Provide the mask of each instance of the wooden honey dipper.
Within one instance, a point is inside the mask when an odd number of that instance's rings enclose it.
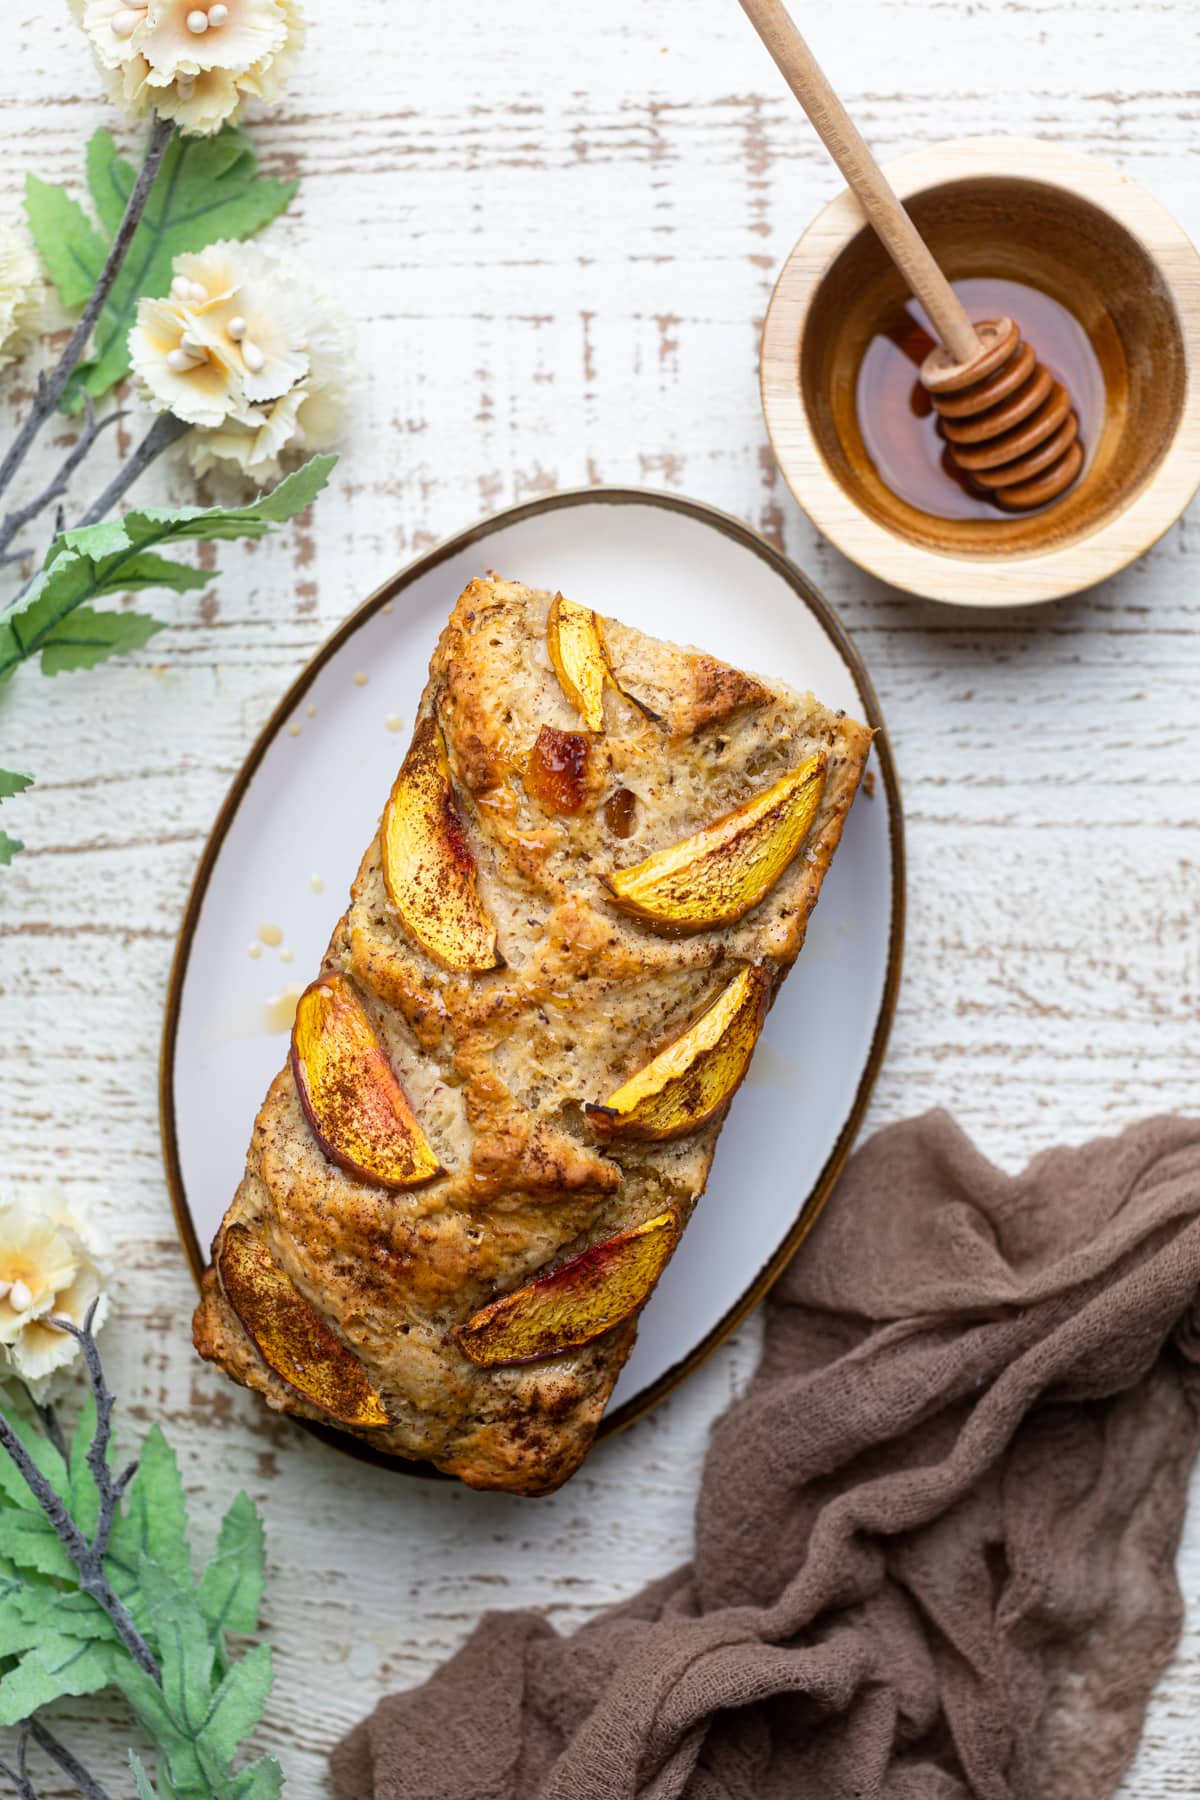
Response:
[[[882,243],[931,320],[940,340],[921,364],[920,379],[931,396],[953,463],[997,504],[1020,510],[1039,506],[1063,493],[1076,480],[1084,462],[1077,417],[1066,389],[1036,357],[1011,318],[973,323],[806,44],[781,0],[739,0],[743,8],[857,198]]]

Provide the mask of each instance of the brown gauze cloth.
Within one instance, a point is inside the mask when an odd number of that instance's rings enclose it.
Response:
[[[716,1425],[698,1502],[694,1561],[564,1639],[534,1613],[486,1615],[462,1650],[421,1688],[385,1700],[333,1755],[336,1800],[967,1800],[1099,1800],[1113,1792],[1134,1751],[1149,1694],[1175,1643],[1183,1610],[1173,1568],[1200,1426],[1200,1123],[1162,1117],[1086,1147],[1046,1152],[1014,1179],[989,1166],[944,1113],[883,1130],[854,1157],[817,1227],[771,1296],[762,1362],[749,1388]]]

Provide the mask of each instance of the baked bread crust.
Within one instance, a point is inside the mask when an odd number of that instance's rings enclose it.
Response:
[[[290,1064],[275,1078],[256,1121],[244,1176],[213,1246],[215,1259],[231,1226],[248,1226],[370,1376],[390,1423],[358,1434],[388,1453],[431,1461],[473,1486],[537,1495],[557,1488],[583,1461],[636,1331],[636,1316],[580,1348],[522,1366],[476,1367],[451,1334],[480,1307],[583,1249],[678,1205],[685,1221],[704,1189],[724,1113],[670,1142],[598,1141],[584,1114],[687,1028],[725,980],[749,962],[769,969],[772,997],[797,954],[870,750],[871,731],[812,699],[605,619],[604,640],[616,682],[604,691],[604,732],[590,737],[568,813],[531,778],[530,754],[542,728],[582,731],[546,648],[549,596],[492,576],[467,585],[437,645],[416,724],[437,717],[483,906],[495,923],[504,965],[481,974],[441,968],[403,925],[384,882],[379,834],[368,849],[322,966],[351,978],[443,1172],[424,1186],[393,1193],[345,1171],[326,1156],[307,1122]],[[693,834],[820,751],[828,761],[823,795],[802,849],[762,900],[737,923],[677,936],[617,911],[599,878]],[[277,1410],[331,1423],[328,1417],[265,1364],[210,1267],[194,1322],[195,1347]]]

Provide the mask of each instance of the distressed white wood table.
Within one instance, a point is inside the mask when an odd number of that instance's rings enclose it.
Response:
[[[1195,1101],[1200,980],[1196,909],[1200,832],[1200,512],[1116,582],[1029,615],[959,616],[885,591],[820,542],[777,479],[758,408],[756,336],[775,271],[803,225],[839,183],[733,0],[616,0],[603,7],[309,0],[313,36],[287,105],[255,127],[267,172],[301,175],[299,201],[271,234],[312,260],[361,324],[361,398],[342,461],[311,522],[256,549],[221,546],[222,581],[210,591],[163,601],[175,624],[140,658],[51,683],[24,671],[0,711],[4,763],[39,774],[12,825],[32,846],[0,880],[0,1169],[17,1181],[52,1171],[100,1204],[120,1248],[119,1313],[105,1335],[112,1374],[134,1421],[162,1420],[179,1448],[201,1538],[239,1482],[261,1503],[270,1538],[269,1623],[279,1674],[261,1744],[281,1756],[293,1800],[323,1793],[326,1750],[384,1692],[419,1680],[460,1642],[484,1607],[531,1604],[570,1627],[688,1555],[693,1498],[709,1423],[754,1364],[757,1333],[748,1328],[651,1418],[601,1452],[558,1498],[526,1503],[407,1480],[353,1464],[278,1422],[194,1358],[187,1333],[194,1293],[168,1208],[157,1136],[156,1063],[162,998],[182,905],[209,823],[249,743],[290,677],[349,607],[411,555],[485,511],[560,486],[602,481],[672,487],[729,508],[785,547],[836,604],[869,661],[889,721],[907,806],[911,886],[905,988],[870,1126],[942,1103],[1009,1169],[1042,1147]],[[1200,231],[1196,0],[810,0],[802,21],[866,133],[884,156],[930,138],[997,130],[1041,134],[1112,159]],[[77,183],[86,134],[110,118],[64,4],[37,0],[6,15],[0,206],[15,213],[25,169]],[[1181,1563],[1189,1620],[1125,1792],[1149,1800],[1200,1792],[1200,1495]],[[122,1792],[123,1737],[77,1706],[63,1722]],[[185,497],[183,476],[155,471],[142,493]]]

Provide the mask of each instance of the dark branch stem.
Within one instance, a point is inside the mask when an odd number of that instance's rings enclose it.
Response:
[[[31,1728],[28,1723],[22,1727],[18,1741],[17,1766],[15,1770],[0,1760],[0,1772],[13,1784],[18,1800],[38,1800],[37,1792],[28,1774],[27,1762],[28,1744]]]
[[[107,1459],[114,1399],[106,1383],[93,1331],[97,1302],[92,1303],[82,1327],[63,1317],[50,1314],[43,1322],[71,1334],[82,1348],[97,1411],[97,1427],[86,1458],[101,1500],[96,1531],[91,1543],[83,1536],[61,1497],[46,1478],[6,1419],[0,1413],[0,1447],[7,1452],[47,1517],[77,1572],[79,1587],[106,1613],[134,1663],[161,1685],[161,1670],[129,1611],[110,1584],[103,1565],[116,1510],[129,1478],[129,1471],[115,1479]]]
[[[107,1384],[92,1330],[93,1315],[90,1310],[84,1330],[80,1331],[69,1320],[62,1323],[74,1332],[81,1347],[96,1406],[96,1427],[86,1455],[87,1464],[101,1501],[97,1526],[91,1547],[91,1555],[99,1561],[107,1554],[114,1515],[119,1495],[113,1480],[108,1458],[114,1397]]]
[[[188,432],[191,427],[170,413],[160,413],[138,446],[127,459],[112,481],[77,523],[80,527],[93,524],[102,519],[159,455]]]
[[[95,326],[108,299],[137,230],[174,130],[171,122],[154,115],[146,156],[95,288],[56,366],[39,380],[31,413],[0,464],[0,494],[4,493],[45,423],[57,408],[70,379],[85,352]]]
[[[85,397],[85,428],[55,475],[42,493],[22,507],[9,513],[0,523],[0,555],[4,552],[17,534],[48,505],[64,493],[75,470],[88,454],[99,435],[123,415],[117,410],[97,423],[91,394]]]
[[[96,501],[76,523],[75,529],[94,524],[104,517],[154,460],[192,428],[168,413],[159,415],[141,442]],[[35,577],[30,577],[1,611],[14,609],[29,591]],[[61,517],[55,530],[61,532],[63,526]]]
[[[43,1474],[8,1421],[0,1413],[0,1445],[9,1455],[50,1522],[72,1561],[79,1569],[87,1561],[90,1547],[71,1517],[66,1505]]]
[[[99,1782],[95,1780],[66,1746],[60,1743],[38,1719],[34,1718],[30,1723],[31,1735],[42,1750],[56,1763],[75,1785],[84,1800],[110,1800],[108,1793]]]
[[[23,1776],[0,1758],[0,1774],[11,1783],[18,1800],[38,1800],[38,1796],[36,1791],[28,1777]]]
[[[95,1558],[92,1547],[79,1531],[65,1504],[44,1477],[7,1421],[0,1415],[0,1447],[8,1453],[38,1502],[78,1572],[79,1586],[105,1611],[133,1660],[156,1680],[160,1679],[157,1663],[128,1610],[112,1588],[102,1567],[102,1561]]]

